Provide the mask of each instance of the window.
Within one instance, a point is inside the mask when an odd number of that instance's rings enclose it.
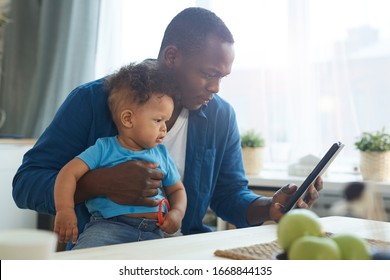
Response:
[[[336,141],[342,141],[347,145],[336,163],[347,167],[346,171],[352,171],[354,166],[358,165],[358,153],[353,144],[362,131],[390,130],[390,117],[388,107],[390,102],[390,21],[387,12],[390,8],[390,2],[383,0],[320,0],[316,1],[298,0],[225,1],[221,0],[179,1],[108,1],[104,4],[112,7],[105,12],[117,9],[116,19],[105,24],[111,37],[114,29],[117,34],[111,39],[112,47],[108,55],[97,56],[109,58],[109,63],[101,63],[100,75],[129,62],[157,56],[164,30],[173,16],[186,7],[200,5],[217,13],[231,30],[235,38],[236,58],[231,75],[223,80],[219,94],[230,102],[235,109],[240,130],[255,129],[262,133],[267,140],[267,158],[269,162],[291,163],[308,154],[320,156]]]

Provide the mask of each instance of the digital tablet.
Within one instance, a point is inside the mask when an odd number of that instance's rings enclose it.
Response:
[[[295,208],[299,198],[303,197],[311,184],[315,182],[315,180],[325,172],[328,167],[339,153],[344,146],[341,142],[338,142],[333,144],[327,152],[308,176],[300,186],[295,194],[289,202],[285,206],[284,211],[285,213],[294,208]]]

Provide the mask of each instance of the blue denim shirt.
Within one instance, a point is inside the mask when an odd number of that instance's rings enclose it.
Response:
[[[247,206],[254,200],[259,197],[247,188],[248,182],[245,176],[242,160],[240,137],[233,108],[225,101],[216,94],[213,99],[199,110],[190,112],[187,145],[184,181],[188,199],[187,211],[182,224],[182,233],[188,234],[208,231],[207,227],[202,225],[202,220],[209,205],[218,216],[238,227],[244,227],[248,226],[246,219]]]
[[[223,219],[239,227],[247,227],[246,214],[248,205],[258,197],[248,189],[243,167],[239,133],[233,108],[217,95],[207,105],[196,111],[190,112],[188,132],[184,181],[188,200],[187,210],[182,225],[182,234],[189,234],[210,231],[210,229],[202,224],[202,220],[209,206]],[[112,120],[107,104],[107,92],[104,87],[104,78],[80,86],[71,92],[59,109],[51,123],[39,138],[33,148],[26,153],[13,181],[13,197],[18,207],[35,210],[42,213],[55,214],[55,208],[53,191],[55,179],[60,169],[70,160],[95,143],[98,138],[116,135],[117,130]],[[76,209],[79,231],[81,232],[85,223],[89,221],[89,214],[84,204],[77,204]]]

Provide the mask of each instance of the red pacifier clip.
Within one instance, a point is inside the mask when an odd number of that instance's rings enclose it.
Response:
[[[164,203],[168,212],[170,210],[170,206],[168,200],[164,198],[164,199],[161,200],[158,206],[158,222],[161,226],[162,225],[164,221],[163,208]]]

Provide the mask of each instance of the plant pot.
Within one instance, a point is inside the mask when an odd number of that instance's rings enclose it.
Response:
[[[383,152],[360,152],[360,170],[364,181],[386,181],[390,180],[390,151]]]
[[[252,148],[250,147],[245,147],[247,148],[242,148],[242,153],[245,171],[247,175],[257,175],[261,172],[263,165],[263,147]]]

